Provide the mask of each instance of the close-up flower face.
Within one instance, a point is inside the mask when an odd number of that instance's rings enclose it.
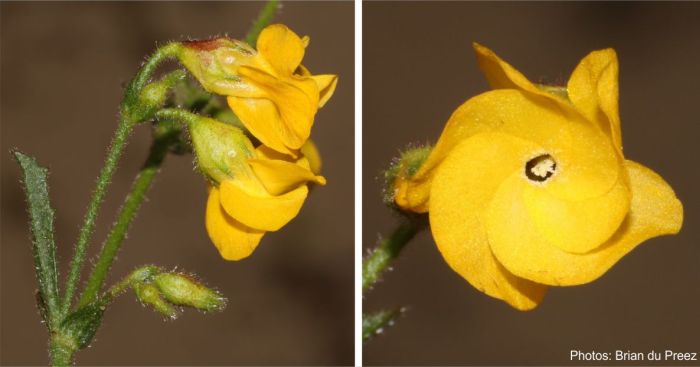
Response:
[[[396,202],[403,209],[429,213],[432,234],[441,253],[449,265],[476,288],[519,309],[532,309],[540,303],[548,286],[568,286],[584,284],[597,279],[620,259],[646,239],[660,235],[677,233],[682,225],[683,210],[671,187],[651,169],[624,158],[618,109],[618,60],[614,50],[608,49],[592,52],[581,61],[572,74],[566,87],[547,87],[534,84],[490,50],[478,44],[473,44],[479,63],[493,90],[471,98],[453,113],[431,154],[414,176],[398,177],[396,184]]]
[[[661,348],[690,350],[699,325],[695,317],[700,298],[693,290],[700,277],[698,270],[696,173],[693,169],[698,152],[696,66],[700,57],[696,48],[698,4],[485,2],[366,2],[363,9],[363,278],[363,354],[368,365],[564,365],[596,362],[575,357],[573,351],[604,353],[624,348],[634,352]],[[612,353],[606,363],[621,361]]]

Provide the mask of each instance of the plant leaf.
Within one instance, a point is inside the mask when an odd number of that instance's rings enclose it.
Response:
[[[54,230],[54,211],[50,206],[47,180],[48,170],[38,165],[34,158],[15,150],[14,155],[22,170],[22,179],[26,195],[32,235],[32,248],[35,265],[35,269],[39,285],[40,296],[48,313],[47,325],[50,329],[56,325],[53,318],[57,317],[59,303],[58,298],[58,276],[55,253]]]

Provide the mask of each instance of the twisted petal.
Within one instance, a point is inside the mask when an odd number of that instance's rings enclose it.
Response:
[[[559,170],[566,173],[550,184],[549,191],[553,196],[577,200],[599,196],[608,191],[618,179],[620,168],[619,158],[609,140],[598,129],[593,127],[576,112],[551,98],[538,96],[515,89],[501,89],[481,94],[468,100],[453,113],[445,127],[435,147],[426,161],[408,183],[402,183],[406,188],[398,187],[397,191],[406,195],[397,195],[397,203],[401,205],[399,198],[405,199],[408,204],[401,207],[427,210],[430,194],[430,190],[435,170],[460,142],[478,133],[498,131],[531,141],[542,147],[540,152],[532,152],[532,156],[523,158],[523,164],[540,153],[550,153],[555,159]]]
[[[618,79],[619,69],[617,57],[615,51],[611,48],[592,52],[581,61],[572,74],[567,85],[568,94],[571,101],[586,118],[599,126],[612,140],[617,149],[622,149],[618,101],[619,94],[618,89]]]
[[[303,158],[304,162],[300,164],[280,160],[258,159],[251,159],[248,161],[255,173],[267,190],[272,195],[280,195],[290,191],[300,185],[304,185],[309,181],[322,185],[326,184],[325,178],[321,176],[317,176],[312,173],[308,166],[308,161]]]
[[[220,203],[229,215],[247,226],[260,230],[269,231],[277,231],[298,214],[308,193],[308,187],[304,185],[299,186],[293,190],[281,195],[273,196],[265,192],[254,191],[243,187],[236,182],[231,180],[220,183]]]
[[[236,96],[228,97],[229,105],[236,113],[246,127],[259,139],[264,143],[281,152],[299,149],[308,138],[319,103],[319,92],[318,87],[312,79],[298,80],[281,80],[254,68],[242,67],[238,69],[242,77],[266,91],[266,98],[271,104]],[[280,141],[286,148],[277,149]]]
[[[294,151],[286,146],[280,134],[290,134],[287,128],[282,120],[277,108],[271,100],[260,98],[242,98],[230,96],[226,98],[230,107],[253,135],[264,144],[279,152],[291,155],[296,155]]]
[[[521,199],[535,227],[531,229],[540,233],[545,240],[563,250],[573,253],[586,253],[600,246],[614,234],[626,216],[630,206],[630,193],[627,182],[623,180],[619,180],[610,191],[598,197],[584,200],[564,200],[549,193],[546,187],[531,184],[521,173],[513,180],[514,184],[523,186]],[[503,190],[512,189],[504,183]]]
[[[532,83],[521,73],[516,69],[496,55],[493,51],[475,42],[473,45],[479,66],[487,79],[492,89],[516,89],[547,97],[550,97],[551,95],[543,91]]]
[[[337,86],[338,79],[338,75],[326,74],[316,75],[311,77],[317,85],[320,95],[319,103],[318,104],[319,108],[324,106],[326,102],[330,99],[334,92]]]
[[[248,227],[237,221],[227,214],[221,205],[220,200],[220,194],[217,188],[211,187],[209,193],[205,217],[205,225],[210,238],[223,258],[227,260],[239,260],[248,257],[256,248],[263,236],[265,232]]]
[[[478,289],[493,297],[501,299],[518,309],[525,310],[534,308],[544,297],[547,287],[514,275],[507,270],[496,260],[491,251],[485,225],[486,219],[484,215],[493,194],[505,178],[521,168],[522,157],[539,148],[532,143],[519,138],[499,133],[478,134],[459,144],[440,166],[433,182],[429,211],[431,229],[437,245],[444,258],[453,269]]]
[[[309,164],[309,168],[314,174],[318,175],[321,171],[322,164],[322,160],[318,149],[315,143],[311,140],[307,140],[307,142],[302,146],[301,151],[304,157],[306,157]]]
[[[291,75],[300,64],[305,52],[305,48],[308,43],[308,39],[305,41],[283,24],[273,24],[262,30],[257,41],[257,50],[272,66],[280,75]]]
[[[533,231],[532,219],[519,196],[523,187],[514,183],[517,179],[514,175],[505,182],[495,197],[489,210],[488,227],[489,239],[493,252],[499,261],[510,271],[517,275],[537,282],[554,285],[575,285],[582,284],[595,280],[603,274],[621,258],[646,239],[660,235],[677,233],[682,225],[683,211],[682,206],[667,183],[659,176],[644,166],[631,161],[626,161],[632,197],[629,213],[612,237],[601,246],[585,254],[574,254],[552,245],[537,231]],[[507,223],[503,220],[507,210]]]

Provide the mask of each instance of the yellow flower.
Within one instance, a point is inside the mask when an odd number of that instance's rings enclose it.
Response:
[[[640,164],[623,158],[618,109],[618,62],[614,49],[594,51],[582,60],[572,74],[566,87],[550,87],[534,84],[487,48],[474,43],[479,64],[493,90],[469,99],[453,113],[432,152],[415,174],[399,176],[395,183],[395,202],[404,209],[419,212],[428,212],[432,234],[441,253],[450,266],[476,288],[521,310],[532,309],[539,304],[549,286],[572,286],[590,282],[601,276],[621,258],[642,242],[652,237],[677,233],[682,226],[683,208],[670,186],[657,174]]]
[[[208,91],[226,96],[229,105],[245,126],[257,139],[274,150],[296,157],[299,150],[309,138],[316,111],[330,99],[337,85],[337,75],[313,75],[301,64],[309,38],[301,38],[282,24],[275,24],[267,27],[261,32],[257,42],[257,51],[243,42],[224,38],[202,41],[184,42],[179,59]]]
[[[304,156],[294,159],[261,145],[255,148],[242,131],[233,126],[207,118],[201,118],[190,124],[190,131],[200,170],[208,176],[211,182],[205,220],[208,233],[223,258],[229,260],[240,260],[250,255],[255,249],[266,232],[277,231],[297,215],[307,196],[309,182],[325,185],[325,178],[316,175],[311,168],[320,166],[319,162],[311,162]],[[318,160],[319,155],[311,143],[302,150],[307,151],[311,159]]]

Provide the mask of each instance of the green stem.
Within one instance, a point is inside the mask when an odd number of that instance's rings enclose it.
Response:
[[[61,316],[65,316],[71,308],[73,297],[85,257],[88,243],[93,232],[98,212],[129,136],[138,121],[131,121],[131,111],[138,108],[139,94],[159,63],[166,59],[175,55],[178,50],[179,44],[168,44],[155,52],[146,62],[126,89],[120,112],[120,121],[108,152],[95,189],[92,195],[75,248],[75,252],[70,265],[69,275],[66,280],[65,292],[61,306]]]
[[[370,314],[363,314],[362,327],[362,336],[364,342],[375,336],[383,332],[386,327],[392,326],[395,321],[404,311],[400,307],[392,310],[383,310]]]
[[[69,366],[72,362],[73,354],[79,349],[73,340],[59,333],[54,333],[51,338],[50,347],[50,361],[52,366]]]
[[[260,12],[257,18],[254,23],[251,27],[246,36],[246,41],[250,46],[255,46],[258,37],[263,28],[264,28],[271,22],[275,15],[279,5],[277,0],[269,0]]]
[[[66,282],[65,291],[62,303],[61,314],[66,315],[70,308],[73,296],[85,256],[89,240],[94,229],[97,214],[103,200],[112,177],[127,140],[134,126],[122,116],[119,124],[100,175],[98,179],[96,188],[92,196],[75,248],[75,253],[70,265],[70,271]]]
[[[50,361],[53,366],[65,366],[70,365],[73,359],[73,355],[82,348],[76,338],[81,336],[75,334],[76,329],[68,327],[52,332],[50,343]],[[142,282],[147,281],[156,274],[160,273],[161,269],[152,265],[147,265],[136,269],[127,276],[114,285],[90,306],[93,307],[97,306],[103,309],[109,305],[114,299],[136,284]],[[91,340],[98,325],[88,325],[94,328],[89,338]]]
[[[109,288],[100,299],[102,301],[106,304],[111,302],[128,289],[139,283],[150,282],[150,279],[156,275],[162,272],[162,269],[153,265],[146,265],[136,269],[117,283]]]
[[[169,43],[157,49],[152,56],[148,58],[131,82],[125,93],[128,97],[134,97],[138,98],[138,94],[143,88],[149,80],[156,68],[165,60],[176,57],[180,51],[181,47],[182,47],[180,43]]]
[[[183,109],[175,108],[165,108],[158,111],[155,115],[157,120],[169,120],[188,125],[196,122],[196,121],[202,117],[198,115]]]
[[[380,243],[363,261],[362,287],[363,291],[368,289],[380,279],[381,275],[389,265],[391,261],[397,257],[405,246],[425,225],[424,221],[422,217],[416,218],[407,218],[396,228],[389,238],[384,239]]]
[[[145,163],[133,182],[131,191],[128,195],[119,213],[116,221],[104,243],[79,303],[79,308],[96,300],[108,273],[128,230],[150,187],[171,146],[179,140],[180,129],[172,129],[154,140]]]

